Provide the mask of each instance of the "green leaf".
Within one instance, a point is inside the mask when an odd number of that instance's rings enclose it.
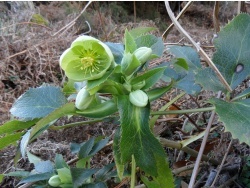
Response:
[[[81,146],[80,150],[78,155],[80,159],[83,158],[85,158],[89,156],[90,150],[91,152],[93,145],[94,147],[94,137],[93,137],[90,139]]]
[[[221,91],[225,92],[226,90],[226,89],[223,85],[219,80],[214,71],[209,67],[207,67],[207,68],[199,70],[196,76],[195,77],[197,83],[203,86],[203,89],[216,92]]]
[[[136,39],[137,48],[142,47],[148,47],[152,49],[152,54],[154,54],[158,56],[158,57],[162,56],[164,49],[164,44],[161,37],[157,37],[153,35],[149,34],[148,35],[144,35],[137,38]]]
[[[250,120],[249,116],[250,112],[250,99],[241,100],[241,101],[230,102],[226,102],[222,100],[213,98],[215,99],[210,99],[209,102],[215,105],[217,114],[219,115],[220,120],[224,123],[225,127],[225,130],[231,132],[231,133],[234,138],[238,138],[241,142],[245,142],[246,144],[250,144],[250,129],[249,124],[250,126]]]
[[[20,151],[23,159],[24,158],[25,160],[26,149],[29,142],[30,134],[30,130],[28,130],[23,136],[20,142]]]
[[[145,34],[151,31],[153,31],[157,29],[153,27],[137,27],[139,28],[135,28],[129,31],[129,32],[133,38],[137,38],[140,37],[140,36]]]
[[[35,169],[37,173],[46,173],[51,172],[51,174],[54,170],[54,166],[52,162],[50,161],[42,161],[36,164],[35,165]]]
[[[250,88],[247,88],[247,89],[243,91],[243,92],[239,94],[235,97],[231,100],[234,101],[235,101],[249,96],[250,94]]]
[[[148,188],[173,188],[175,187],[174,183],[174,179],[170,168],[168,163],[166,160],[166,158],[159,156],[156,155],[155,157],[157,162],[157,166],[158,174],[160,174],[156,177],[153,177],[153,180],[149,181],[147,177],[143,176],[142,177],[143,182],[147,185]]]
[[[150,102],[155,100],[159,98],[172,88],[173,84],[172,82],[170,85],[160,88],[155,88],[151,90],[146,92],[148,96]]]
[[[69,169],[66,167],[58,169],[57,170],[58,174],[62,183],[65,184],[67,184],[72,183],[72,179],[70,169]]]
[[[6,174],[3,175],[7,176],[22,177],[26,177],[30,175],[31,172],[27,171],[13,171],[15,172],[10,172]]]
[[[3,137],[0,138],[0,150],[12,144],[20,139],[23,134],[24,133],[18,132],[20,133],[10,134],[12,135],[7,135]]]
[[[124,40],[125,48],[125,52],[128,53],[133,53],[137,48],[137,46],[133,37],[128,31],[126,28],[125,33]]]
[[[246,14],[239,14],[227,25],[218,33],[218,38],[214,40],[214,44],[216,49],[216,51],[213,56],[213,61],[231,87],[233,90],[245,79],[250,75],[250,55],[249,51],[250,47],[250,39],[249,35],[250,31],[250,15]]]
[[[108,180],[113,177],[114,177],[114,174],[117,174],[113,172],[116,170],[113,170],[113,167],[115,167],[115,163],[110,163],[112,164],[109,164],[105,166],[101,169],[95,174],[95,180],[98,181],[103,181],[103,182]]]
[[[56,169],[65,168],[63,167],[69,168],[68,164],[67,164],[63,158],[64,157],[60,154],[56,154],[55,161],[55,165]]]
[[[157,176],[157,169],[156,160],[154,156],[155,154],[165,157],[164,150],[159,142],[154,136],[150,130],[149,125],[149,121],[150,109],[149,105],[145,107],[137,107],[131,104],[127,95],[118,96],[118,108],[120,116],[121,128],[121,132],[120,149],[122,161],[123,164],[131,160],[131,156],[134,155],[137,165],[143,170],[150,175]]]
[[[4,174],[0,174],[0,182],[1,184],[5,175]]]
[[[98,171],[98,169],[91,169],[75,168],[71,168],[71,172],[74,188],[76,188],[84,184],[86,180],[90,178],[92,175]]]
[[[25,183],[35,182],[43,180],[48,180],[52,175],[53,177],[54,173],[40,173],[42,174],[37,174],[31,175],[21,180],[18,184],[19,185]]]
[[[67,103],[54,111],[47,116],[39,120],[34,127],[32,127],[30,138],[30,142],[31,141],[36,138],[47,128],[48,128],[47,125],[60,117],[67,115],[74,115],[76,110],[75,105],[73,102],[71,103]]]
[[[144,89],[144,90],[149,88],[153,86],[162,76],[166,67],[158,67],[160,68],[155,68],[150,70],[143,74],[138,76],[131,80],[131,85],[133,85],[143,81],[145,81],[145,85],[140,89]]]
[[[136,55],[129,53],[125,53],[127,54],[124,54],[121,64],[121,70],[124,75],[128,76],[132,74],[141,64],[139,60],[134,56]]]
[[[174,66],[174,71],[168,68],[164,73],[164,75],[172,78],[176,80],[175,85],[175,87],[181,89],[185,91],[189,94],[196,94],[200,92],[201,88],[197,83],[196,85],[195,81],[194,77],[201,68],[200,60],[198,54],[193,48],[185,46],[168,46],[167,48],[171,54],[173,54],[177,60],[181,58],[181,59],[185,59],[186,62],[188,66],[188,71],[186,70],[187,66],[182,63],[180,67],[180,63],[175,64],[175,59],[172,63]]]
[[[121,181],[123,179],[124,167],[125,166],[123,162],[122,161],[121,153],[120,148],[120,144],[121,134],[120,127],[118,127],[115,132],[114,136],[113,147],[114,157],[116,165],[117,171],[118,176]]]
[[[190,69],[189,68],[187,63],[185,59],[183,58],[177,58],[177,62],[176,60],[175,64],[185,69],[186,70]]]
[[[89,91],[90,95],[92,95],[98,91],[99,90],[99,86],[104,83],[113,72],[113,70],[109,71],[107,71],[101,78],[94,80],[89,80],[87,83],[87,90]]]
[[[120,43],[118,43],[106,42],[105,44],[109,47],[114,57],[114,59],[117,64],[121,64],[122,59],[123,57],[124,49],[124,45]]]
[[[56,109],[57,109],[66,103],[67,101],[63,93],[60,88],[54,86],[44,85],[37,88],[31,88],[27,91],[15,102],[10,110],[11,114],[21,119],[27,119],[25,120],[39,118],[43,117],[47,115]]]
[[[28,151],[27,150],[27,155],[29,162],[34,164],[35,165],[42,161],[42,159],[34,155]]]
[[[89,154],[91,156],[95,155],[95,154],[103,148],[105,147],[109,140],[109,138],[105,138],[107,139],[103,139],[94,144],[94,145],[91,150]]]
[[[7,122],[0,126],[0,134],[1,134],[14,133],[12,132],[23,130],[29,128],[35,124],[38,120],[39,119],[34,119],[36,120],[26,121],[12,120]]]
[[[189,70],[195,72],[201,68],[200,60],[197,52],[191,47],[185,46],[180,46],[174,45],[172,46],[167,46],[167,48],[171,54],[172,54],[176,57],[174,58],[184,58],[188,64]]]

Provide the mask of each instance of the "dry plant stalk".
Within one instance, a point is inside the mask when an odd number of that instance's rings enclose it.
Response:
[[[165,1],[165,5],[170,18],[176,27],[179,32],[183,34],[183,35],[187,37],[187,38],[193,45],[200,54],[206,61],[209,65],[215,72],[217,76],[221,82],[229,92],[232,92],[232,90],[230,86],[227,82],[223,76],[217,68],[212,61],[205,52],[191,37],[183,28],[179,23],[175,17],[169,5],[168,1]]]

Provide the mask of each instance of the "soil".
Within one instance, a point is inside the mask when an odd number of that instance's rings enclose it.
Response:
[[[127,12],[126,22],[122,24],[118,14],[114,17],[110,4],[105,6],[100,3],[90,6],[74,25],[67,30],[59,31],[74,19],[86,4],[86,2],[74,3],[50,2],[52,3],[41,3],[32,8],[20,8],[21,14],[8,9],[4,4],[0,4],[0,10],[4,10],[0,16],[2,23],[0,30],[1,35],[0,42],[0,120],[0,125],[12,118],[9,111],[14,101],[30,87],[39,87],[43,82],[61,86],[66,78],[59,66],[58,61],[63,51],[69,47],[71,42],[79,35],[89,30],[88,23],[91,27],[90,35],[105,41],[122,42],[123,34],[126,28],[130,29],[141,26],[152,26],[158,29],[153,33],[160,37],[164,31],[171,22],[160,3],[158,16],[151,20],[139,16],[134,23],[133,12]],[[28,146],[28,151],[45,160],[53,160],[56,153],[62,154],[66,162],[74,159],[77,155],[70,153],[70,142],[81,143],[92,137],[102,136],[106,137],[112,135],[118,124],[111,122],[100,122],[94,124],[78,126],[62,130],[47,130],[36,140]],[[211,58],[214,51],[212,41],[214,33],[213,22],[213,3],[206,3],[194,2],[184,15],[179,22],[195,41],[199,42]],[[236,174],[241,172],[245,163],[244,159],[249,155],[249,146],[240,144],[235,139],[225,163],[234,170],[221,173],[217,186],[230,179]],[[216,120],[215,125],[221,125],[221,129],[215,131],[216,139],[211,136],[210,147],[206,149],[210,156],[221,162],[231,139],[230,133],[224,133],[224,127]],[[180,140],[187,136],[181,130],[185,116],[175,117],[182,121],[168,122],[163,120],[170,117],[162,117],[155,128],[155,132],[162,137],[173,140]],[[0,151],[0,174],[15,171],[13,161],[15,154],[16,146],[10,146]],[[222,27],[237,14],[237,2],[221,2],[220,15],[219,19]],[[187,94],[175,104],[183,109],[197,107],[196,100],[202,106],[204,100],[215,94],[211,92],[204,91],[194,100]],[[98,153],[91,161],[92,167],[101,167],[114,161],[111,146],[107,146]],[[186,154],[166,148],[172,168],[180,168],[188,158]],[[185,44],[189,43],[177,30],[173,28],[164,43],[178,43]],[[169,100],[175,97],[179,90],[173,90],[153,105],[153,109],[158,109]],[[214,167],[210,164],[206,164],[201,170],[200,182],[202,186],[206,181],[208,175]],[[83,117],[60,118],[55,124],[60,125],[74,122],[85,121]],[[49,22],[48,26],[40,23],[31,23],[32,14],[39,13]],[[18,183],[18,179],[10,177],[5,177],[0,187],[13,187]],[[33,166],[26,160],[20,159],[17,164],[17,169],[32,170]],[[188,172],[176,178],[182,181],[182,187],[186,187],[184,182],[188,183],[192,172]],[[122,184],[109,182],[109,187],[129,187],[128,181]],[[235,180],[226,187],[242,187],[241,182]],[[168,60],[170,56],[166,53],[163,58],[152,62],[159,63]],[[198,150],[202,140],[199,140],[189,146]],[[111,6],[121,8],[118,3]],[[201,117],[194,116],[193,120],[195,121]],[[206,112],[205,117],[209,118],[210,114]],[[175,162],[178,154],[179,163]],[[195,161],[189,160],[189,164]]]

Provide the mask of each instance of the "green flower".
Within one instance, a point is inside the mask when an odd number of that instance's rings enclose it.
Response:
[[[91,95],[89,93],[85,88],[82,88],[77,95],[75,103],[76,108],[78,108],[80,110],[84,110],[91,106],[92,105],[93,105],[97,104],[101,102],[97,94]]]
[[[93,80],[97,79],[102,77],[107,70],[112,66],[114,66],[114,58],[112,53],[108,46],[102,42],[92,37],[88,36],[79,36],[76,40],[72,42],[71,47],[62,54],[60,58],[60,64],[61,68],[65,71],[66,76],[71,79],[76,81]]]

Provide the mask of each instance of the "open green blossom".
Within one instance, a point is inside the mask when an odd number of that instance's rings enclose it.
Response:
[[[99,40],[89,36],[79,36],[76,40],[72,42],[71,47],[62,54],[60,58],[60,64],[61,68],[65,71],[66,76],[71,79],[76,81],[93,80],[101,78],[104,74],[110,67],[114,65],[114,58],[112,53],[108,46]]]

